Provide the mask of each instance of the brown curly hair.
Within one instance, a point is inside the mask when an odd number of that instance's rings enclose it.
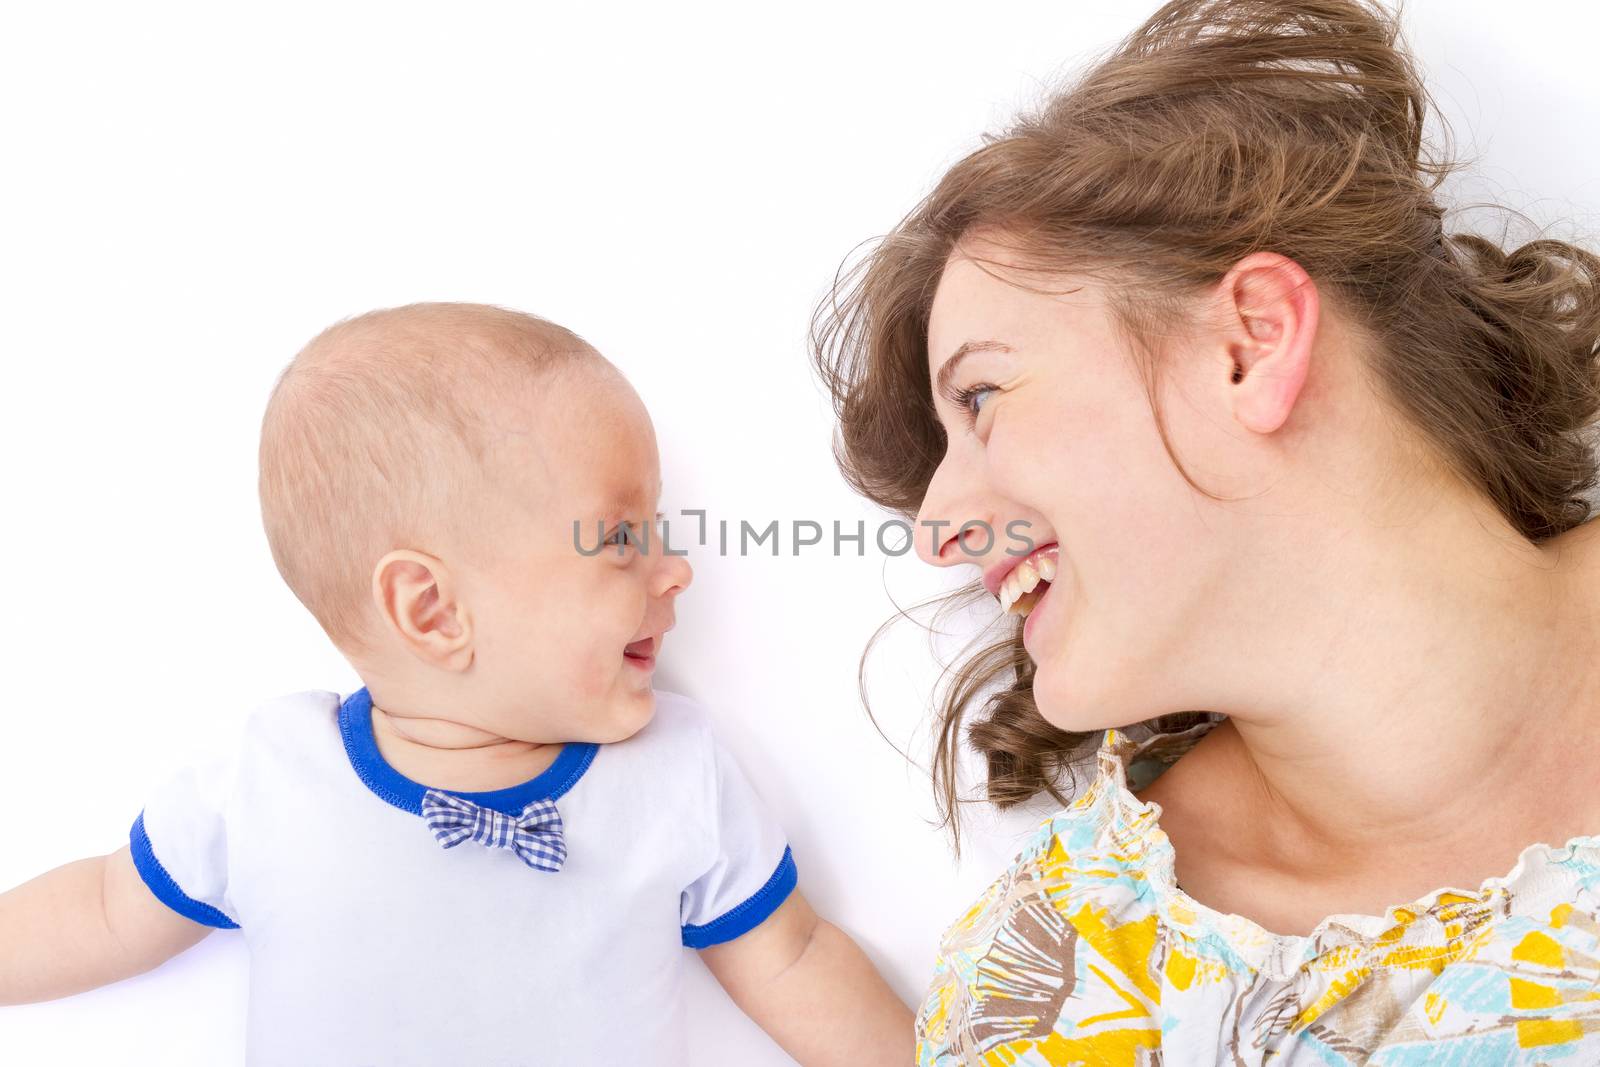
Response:
[[[1162,438],[1182,475],[1201,493],[1172,449],[1155,400],[1157,337],[1181,329],[1186,298],[1215,283],[1242,257],[1267,249],[1294,259],[1358,328],[1366,358],[1387,400],[1419,433],[1445,469],[1480,490],[1528,540],[1539,543],[1586,520],[1597,466],[1589,433],[1600,405],[1596,351],[1600,328],[1600,257],[1571,243],[1539,238],[1510,251],[1477,234],[1446,232],[1434,191],[1462,163],[1425,149],[1424,122],[1434,105],[1401,39],[1400,15],[1368,0],[1172,0],[1044,104],[960,160],[896,227],[838,279],[812,320],[812,351],[840,424],[834,456],[852,488],[889,510],[913,519],[946,446],[928,382],[926,340],[930,303],[957,239],[978,228],[1010,234],[1041,269],[1105,276],[1113,318],[1139,357]],[[1020,641],[1020,620],[1002,618],[1004,633],[962,662],[938,712],[933,777],[939,808],[959,850],[957,762],[964,734],[987,763],[986,799],[1002,808],[1046,792],[1061,800],[1061,770],[1092,747],[1098,735],[1060,731],[1040,717],[1031,690],[1034,668]],[[970,604],[985,593],[976,582],[949,597],[949,606]]]

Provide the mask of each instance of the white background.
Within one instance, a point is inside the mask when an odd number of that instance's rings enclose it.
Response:
[[[360,685],[276,576],[259,525],[254,479],[257,424],[274,375],[304,341],[330,321],[365,309],[433,298],[498,302],[555,318],[591,340],[629,375],[653,413],[663,451],[666,510],[705,508],[711,522],[879,519],[845,490],[829,459],[831,419],[804,350],[808,315],[849,249],[892,225],[948,166],[1060,71],[1134,27],[1154,3],[1105,0],[1097,4],[511,5],[7,5],[0,19],[0,452],[8,517],[0,533],[8,608],[0,616],[9,698],[0,711],[0,888],[120,844],[145,795],[221,717],[283,691]],[[933,826],[926,777],[877,736],[857,700],[856,666],[867,637],[894,610],[960,580],[868,547],[866,556],[721,557],[701,549],[657,681],[702,699],[791,834],[804,889],[818,909],[853,933],[908,1001],[920,995],[940,931],[1003,864],[1034,812],[987,824],[959,868]],[[1412,0],[1408,31],[1464,149],[1484,155],[1469,193],[1593,229],[1600,190],[1593,5]],[[247,962],[238,934],[219,934],[149,975],[59,1003],[0,1010],[0,1061],[21,1064],[225,1065],[241,1062]],[[869,663],[875,705],[891,738],[926,753],[924,714],[939,671],[928,637],[904,622]],[[696,1063],[788,1063],[694,963],[690,1007]]]

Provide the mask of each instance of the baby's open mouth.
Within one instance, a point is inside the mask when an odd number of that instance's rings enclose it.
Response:
[[[648,637],[631,643],[624,648],[625,657],[636,660],[653,660],[655,637]]]
[[[1045,595],[1056,576],[1058,545],[1050,545],[1033,551],[1007,574],[996,595],[1004,613],[1027,616]]]

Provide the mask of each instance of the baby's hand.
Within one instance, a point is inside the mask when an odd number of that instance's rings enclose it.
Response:
[[[911,1011],[889,988],[859,947],[838,928],[818,917],[797,890],[762,923],[736,939],[704,949],[701,957],[736,1004],[804,1067],[911,1064],[915,1058],[913,1017]]]
[[[160,902],[141,880],[126,845],[112,854],[70,862],[0,895],[0,1005],[40,1002],[78,993],[145,972],[203,939],[212,928],[182,917]]]

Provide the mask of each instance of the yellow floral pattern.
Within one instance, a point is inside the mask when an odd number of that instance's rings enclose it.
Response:
[[[1379,916],[1334,915],[1306,936],[1274,935],[1245,917],[1212,912],[1176,887],[1171,845],[1155,821],[1160,809],[1138,800],[1128,786],[1129,765],[1153,746],[1111,729],[1101,739],[1096,776],[1069,808],[1043,823],[1013,863],[944,934],[936,972],[917,1019],[918,1065],[978,1064],[987,1067],[1139,1067],[1369,1064],[1378,1067],[1468,1067],[1533,1064],[1600,1065],[1600,836],[1576,837],[1561,847],[1529,846],[1507,877],[1487,879],[1476,893],[1447,889]],[[1153,740],[1168,763],[1216,722]]]

